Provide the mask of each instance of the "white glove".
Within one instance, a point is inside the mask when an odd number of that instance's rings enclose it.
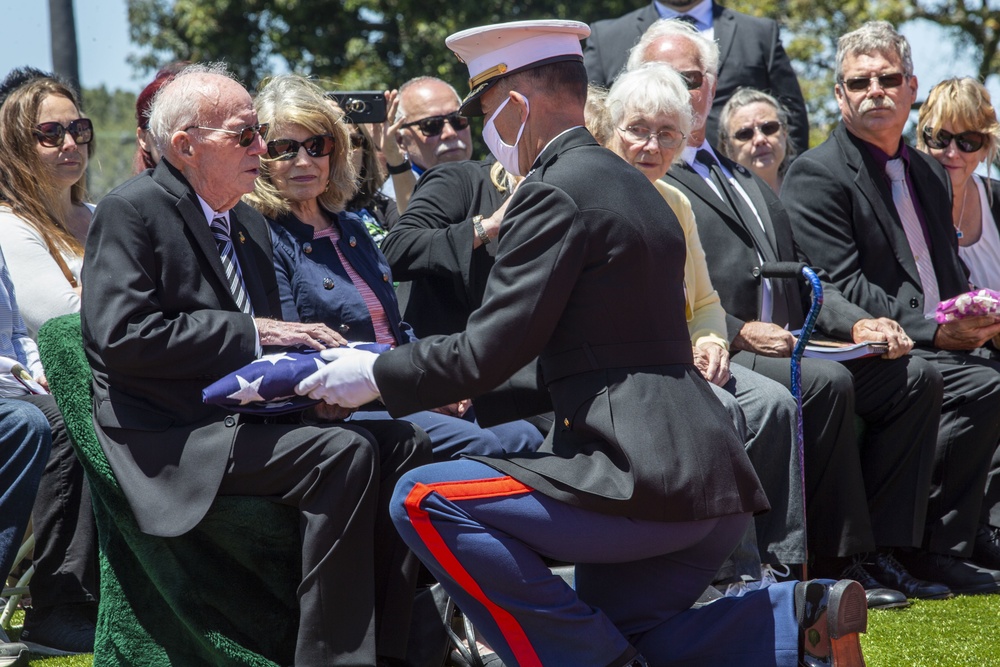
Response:
[[[378,398],[380,394],[374,380],[373,367],[378,355],[368,351],[345,347],[325,349],[320,356],[329,362],[325,366],[303,380],[295,388],[296,393],[346,408],[355,408],[368,403]]]

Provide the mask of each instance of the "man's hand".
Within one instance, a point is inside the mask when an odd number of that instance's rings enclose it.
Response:
[[[938,348],[948,350],[974,350],[1000,334],[1000,317],[992,316],[979,316],[959,320],[939,325],[934,337],[934,345]]]
[[[262,318],[255,318],[261,346],[293,346],[304,345],[320,351],[330,348],[348,344],[346,340],[339,334],[320,323],[309,323],[287,322]]]
[[[496,211],[491,216],[482,218],[481,224],[488,238],[495,244],[498,234],[500,225],[507,209],[510,201],[514,192],[524,179],[519,179],[514,186],[511,192]],[[473,234],[473,250],[481,246],[482,243],[477,234]]]
[[[432,409],[431,411],[441,414],[461,418],[473,403],[468,399],[464,399],[455,403]]]
[[[383,91],[387,106],[386,121],[382,123],[367,124],[375,149],[383,153],[388,164],[393,165],[401,164],[405,157],[397,141],[397,134],[401,127],[406,121],[405,117],[396,118],[399,102],[397,89]]]
[[[910,352],[913,346],[913,342],[898,323],[891,319],[882,317],[875,319],[861,319],[852,326],[852,339],[854,343],[873,342],[888,342],[888,352],[881,357],[887,359],[896,359]]]
[[[349,408],[360,407],[378,398],[380,394],[374,381],[373,367],[378,355],[364,350],[345,347],[324,350],[320,355],[329,362],[326,366],[301,381],[295,388],[297,394],[324,401],[329,404]]]
[[[732,347],[738,350],[750,351],[764,356],[775,357],[790,357],[796,342],[795,337],[788,331],[772,323],[758,322],[745,323],[732,343]]]
[[[694,364],[706,380],[718,386],[724,386],[730,379],[729,365],[729,354],[727,350],[717,343],[703,343],[698,346],[693,347]]]

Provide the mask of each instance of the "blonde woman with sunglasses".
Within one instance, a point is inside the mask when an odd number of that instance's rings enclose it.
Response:
[[[0,246],[4,253],[29,334],[34,338],[39,327],[50,318],[79,310],[80,280],[84,242],[90,223],[93,207],[86,203],[86,170],[93,147],[93,124],[82,114],[76,92],[64,82],[37,70],[27,68],[13,71],[0,86],[0,143],[5,147],[0,156]]]
[[[972,285],[1000,290],[1000,201],[1000,182],[974,173],[981,164],[996,164],[999,149],[1000,126],[988,92],[982,84],[970,77],[947,79],[934,86],[920,110],[917,129],[917,147],[934,158],[947,170],[952,186],[952,219],[957,238],[959,255],[970,271]]]

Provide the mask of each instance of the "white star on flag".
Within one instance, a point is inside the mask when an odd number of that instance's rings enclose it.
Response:
[[[249,382],[237,374],[236,378],[241,388],[236,392],[227,396],[228,398],[240,401],[240,405],[246,405],[252,402],[265,400],[258,392],[263,380],[263,376],[257,378],[255,381]]]
[[[262,357],[251,362],[251,364],[265,362],[269,362],[274,365],[283,360],[294,361],[294,357],[291,356],[282,352],[274,354],[264,355]]]

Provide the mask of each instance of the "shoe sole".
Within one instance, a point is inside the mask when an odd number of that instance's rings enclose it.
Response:
[[[26,667],[29,663],[29,650],[22,650],[16,655],[0,655],[0,667]]]
[[[827,609],[827,622],[831,648],[832,666],[837,667],[866,667],[862,653],[858,635],[865,632],[867,628],[867,601],[864,588],[858,582],[844,579],[831,586]]]

